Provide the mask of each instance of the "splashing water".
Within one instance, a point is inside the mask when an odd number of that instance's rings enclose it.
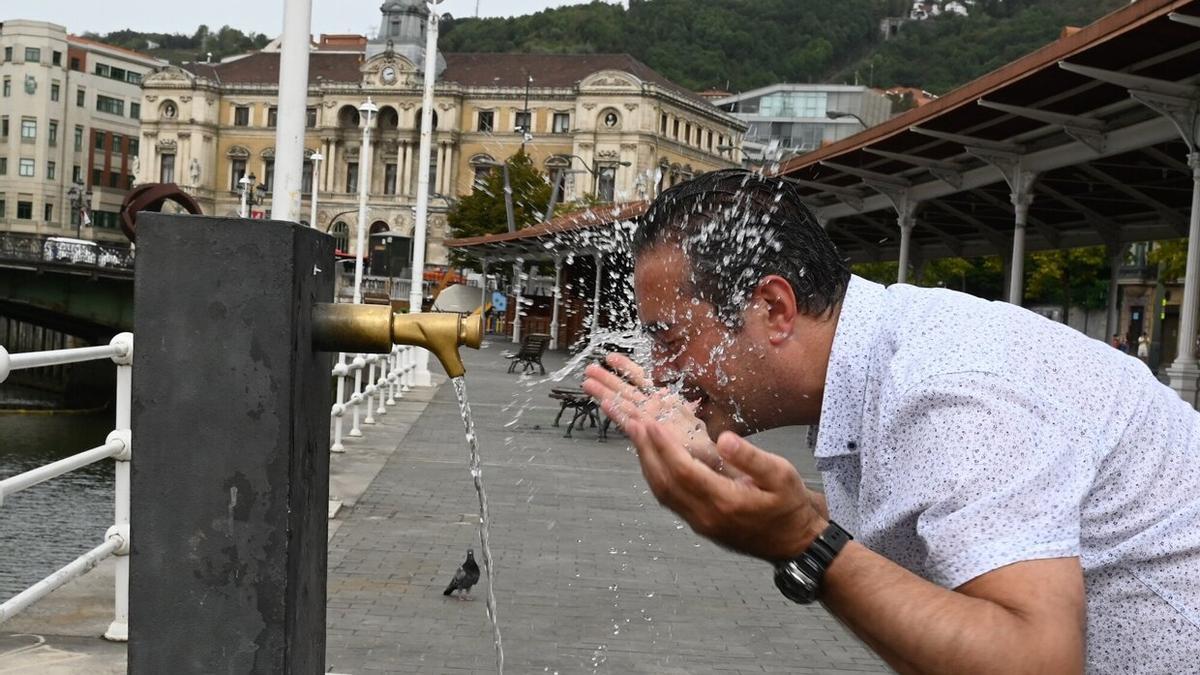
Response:
[[[479,502],[480,514],[479,532],[484,568],[488,583],[486,606],[488,616],[492,624],[497,663],[497,674],[502,675],[504,668],[504,655],[494,592],[494,572],[489,540],[489,527],[490,521],[486,495],[482,480],[482,466],[478,448],[478,442],[474,424],[466,394],[465,378],[460,376],[452,379],[465,429],[466,438],[470,451],[470,471]]]

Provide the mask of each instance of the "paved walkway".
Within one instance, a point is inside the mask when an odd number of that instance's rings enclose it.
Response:
[[[694,535],[649,495],[626,440],[613,428],[609,442],[598,442],[594,429],[584,429],[568,440],[551,424],[558,407],[547,397],[550,387],[576,384],[577,373],[558,384],[507,374],[501,352],[510,345],[491,338],[480,352],[467,351],[468,389],[477,424],[493,523],[491,540],[497,568],[496,593],[509,673],[815,673],[888,672],[820,607],[796,607],[777,594],[765,564],[725,552]],[[495,656],[484,604],[486,581],[477,586],[471,602],[447,598],[440,594],[470,545],[478,554],[476,497],[467,468],[467,450],[452,387],[413,391],[331,459],[331,493],[344,502],[330,526],[327,665],[333,673],[495,673]],[[112,564],[109,560],[0,628],[0,674],[125,673],[126,647],[99,639],[112,617]],[[815,476],[799,430],[785,430],[755,440],[794,459],[807,476]],[[546,366],[557,367],[563,358],[549,355]]]
[[[478,430],[492,521],[491,540],[496,569],[496,593],[508,673],[769,673],[888,672],[820,607],[796,607],[777,594],[767,565],[729,553],[697,537],[652,499],[624,437],[614,429],[608,442],[598,442],[593,429],[578,430],[572,440],[550,425],[558,408],[546,395],[555,384],[505,373],[504,343],[493,339],[479,353],[466,353],[468,391]],[[486,582],[481,582],[469,603],[440,594],[469,546],[478,552],[476,498],[466,464],[467,452],[452,387],[442,386],[333,536],[330,546],[328,665],[337,673],[402,672],[448,673],[495,672],[495,656],[485,609]],[[772,449],[800,448],[802,436],[797,429],[761,440]],[[814,474],[802,451],[786,453]],[[556,367],[562,359],[550,356],[546,365]]]

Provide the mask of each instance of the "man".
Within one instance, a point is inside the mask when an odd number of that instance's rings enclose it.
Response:
[[[656,497],[700,533],[725,546],[776,564],[776,584],[793,601],[818,600],[897,670],[908,673],[1182,673],[1200,670],[1200,665],[1200,416],[1135,359],[1021,308],[941,289],[878,285],[854,276],[788,182],[735,170],[711,173],[665,192],[651,206],[636,234],[634,282],[639,316],[652,341],[652,364],[646,373],[624,356],[608,357],[617,374],[589,366],[584,386],[635,443],[643,472]],[[809,492],[792,464],[747,442],[741,436],[778,426],[819,424],[814,452],[827,492]]]

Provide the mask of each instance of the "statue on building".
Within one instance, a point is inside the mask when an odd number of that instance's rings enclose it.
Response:
[[[201,166],[199,160],[196,158],[192,158],[189,167],[189,171],[190,185],[193,187],[200,187],[201,171]]]

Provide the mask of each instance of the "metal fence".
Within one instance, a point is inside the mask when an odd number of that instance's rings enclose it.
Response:
[[[0,234],[0,260],[6,260],[39,263],[69,264],[88,267],[127,270],[134,267],[134,251],[133,247],[72,238],[20,233],[5,232]]]
[[[4,382],[12,371],[55,365],[110,359],[117,365],[115,419],[114,430],[109,434],[104,444],[40,467],[0,480],[0,502],[23,490],[74,470],[110,458],[115,460],[114,524],[105,532],[102,543],[0,605],[0,623],[4,622],[66,583],[82,575],[110,556],[117,556],[114,619],[103,637],[115,641],[128,641],[128,584],[130,533],[130,507],[131,407],[133,334],[121,332],[108,345],[10,354],[0,345],[0,383]]]
[[[389,354],[360,354],[352,356],[342,352],[331,373],[336,381],[336,395],[331,411],[333,422],[332,452],[344,452],[344,417],[348,411],[351,415],[351,428],[347,434],[352,437],[363,436],[360,423],[372,424],[376,422],[374,415],[387,413],[386,406],[396,404],[396,399],[411,389],[414,383],[416,364],[416,348],[405,345],[396,345]],[[346,398],[347,385],[352,377],[353,388],[350,397]],[[365,403],[365,417],[361,414]]]

